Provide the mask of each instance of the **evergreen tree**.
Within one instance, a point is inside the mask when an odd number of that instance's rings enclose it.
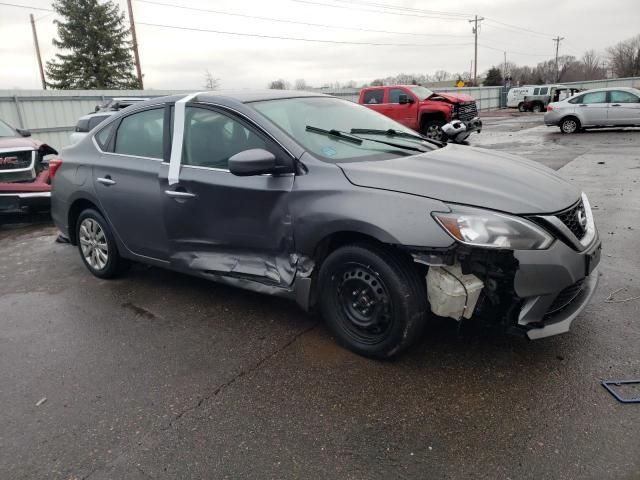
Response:
[[[134,63],[131,51],[130,32],[124,22],[124,15],[111,0],[102,3],[97,0],[56,0],[53,4],[54,9],[63,19],[55,21],[59,38],[53,40],[54,46],[69,53],[58,53],[55,60],[47,62],[48,86],[57,89],[139,89],[139,83],[134,72]]]
[[[500,69],[495,67],[491,67],[487,73],[485,79],[483,83],[484,86],[500,86],[503,84],[503,80],[502,75]]]

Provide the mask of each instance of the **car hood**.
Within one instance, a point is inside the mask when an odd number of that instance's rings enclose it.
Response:
[[[350,182],[358,186],[393,191],[437,199],[446,202],[475,206],[516,214],[536,214],[560,211],[575,203],[580,197],[580,191],[569,183],[554,171],[535,162],[509,154],[472,147],[448,144],[446,147],[423,154],[381,161],[339,163],[340,167]]]
[[[475,101],[475,98],[469,95],[460,93],[438,92],[434,92],[434,95],[444,98],[449,101],[453,103],[464,102],[470,102]],[[430,99],[434,99],[431,96]]]
[[[44,154],[57,153],[56,150],[40,141],[36,139],[29,137],[17,137],[0,137],[0,149],[23,148],[30,148],[35,150],[39,150],[43,147]]]

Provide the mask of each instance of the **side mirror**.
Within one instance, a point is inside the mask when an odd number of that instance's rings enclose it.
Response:
[[[16,128],[16,132],[23,137],[29,137],[31,136],[31,132],[30,131],[26,129]]]
[[[275,170],[276,164],[276,157],[272,153],[262,149],[250,149],[238,153],[229,158],[228,163],[229,171],[233,174],[239,176],[251,176],[271,173]]]
[[[399,104],[412,104],[414,103],[414,99],[411,97],[405,94],[400,94],[399,97]]]

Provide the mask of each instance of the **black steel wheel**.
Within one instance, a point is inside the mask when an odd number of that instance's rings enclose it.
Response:
[[[321,266],[319,281],[319,302],[326,323],[340,344],[359,354],[374,358],[389,358],[401,352],[418,338],[425,324],[427,305],[425,284],[412,261],[393,249],[375,245],[349,245],[337,249],[328,256]]]

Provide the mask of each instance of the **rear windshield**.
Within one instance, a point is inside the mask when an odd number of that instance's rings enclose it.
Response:
[[[416,140],[385,136],[375,136],[367,134],[357,135],[364,140],[360,145],[331,136],[307,131],[305,127],[310,126],[326,130],[337,130],[348,134],[353,129],[394,130],[416,135],[416,133],[391,119],[368,108],[346,100],[329,97],[305,97],[254,102],[249,105],[266,117],[304,148],[322,160],[330,162],[382,160],[403,156],[414,155],[416,152],[374,142],[366,138],[388,141],[397,144],[433,150],[435,146]]]
[[[10,127],[6,124],[4,122],[0,121],[0,137],[12,137],[16,136],[16,132]]]

